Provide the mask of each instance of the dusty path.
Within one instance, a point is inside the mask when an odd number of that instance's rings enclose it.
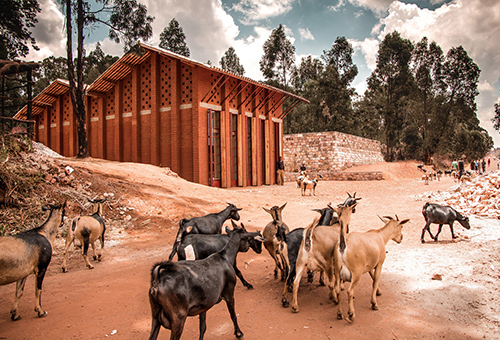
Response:
[[[323,207],[330,202],[337,204],[344,200],[347,191],[363,198],[351,222],[351,230],[365,230],[382,226],[377,215],[395,215],[412,220],[403,228],[404,239],[400,246],[391,241],[387,246],[388,256],[382,274],[380,286],[383,295],[379,297],[379,311],[371,311],[369,298],[372,281],[366,275],[356,290],[355,305],[358,319],[352,324],[336,319],[336,307],[328,299],[327,288],[318,286],[317,277],[312,285],[302,281],[299,293],[300,313],[295,314],[281,306],[282,283],[272,277],[274,264],[265,250],[259,255],[251,252],[238,256],[239,266],[247,280],[254,285],[255,290],[247,290],[238,282],[236,289],[236,310],[239,316],[239,324],[247,339],[500,339],[500,293],[498,289],[500,261],[500,221],[472,218],[470,231],[457,224],[455,228],[460,237],[458,242],[451,242],[449,229],[445,227],[438,242],[419,243],[423,223],[421,209],[424,202],[415,199],[415,195],[434,190],[446,190],[456,185],[450,177],[424,185],[420,179],[413,163],[382,164],[387,180],[374,182],[320,182],[316,196],[301,197],[294,183],[286,183],[284,187],[270,186],[224,190],[203,187],[166,175],[163,169],[150,166],[97,161],[67,161],[78,170],[82,167],[108,175],[106,191],[122,190],[122,201],[134,209],[134,216],[110,227],[110,241],[104,251],[104,259],[91,270],[86,269],[75,248],[71,254],[68,273],[61,273],[62,239],[58,244],[43,287],[42,303],[49,316],[40,320],[34,312],[34,279],[29,279],[20,305],[21,321],[11,322],[10,317],[15,285],[0,286],[0,339],[146,339],[149,335],[150,311],[147,293],[149,286],[149,270],[154,263],[167,258],[175,235],[178,219],[223,210],[226,201],[242,207],[242,221],[249,230],[261,230],[271,218],[261,208],[288,203],[282,214],[290,228],[305,227],[317,214],[310,209]],[[235,339],[230,319],[224,301],[208,312],[206,339]],[[198,318],[190,318],[186,324],[182,339],[198,339]],[[158,339],[168,339],[171,333],[163,328]],[[442,274],[442,281],[431,280],[434,273]],[[119,180],[112,179],[115,173],[120,173]]]

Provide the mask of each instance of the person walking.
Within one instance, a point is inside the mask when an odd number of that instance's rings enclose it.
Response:
[[[277,173],[277,185],[284,185],[284,174],[285,170],[284,161],[283,161],[281,156],[280,155],[276,165]]]

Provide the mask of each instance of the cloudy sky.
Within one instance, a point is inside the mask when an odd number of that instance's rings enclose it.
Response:
[[[246,72],[246,76],[256,80],[263,80],[259,68],[259,61],[262,55],[262,45],[279,24],[284,24],[288,36],[296,48],[297,60],[309,55],[319,57],[323,51],[330,48],[338,36],[345,36],[355,48],[354,60],[360,72],[353,84],[361,95],[366,88],[366,79],[375,68],[376,56],[379,46],[385,35],[396,30],[405,38],[418,42],[425,36],[431,41],[436,41],[446,53],[452,47],[463,46],[470,56],[479,66],[481,73],[479,88],[480,94],[477,99],[478,115],[482,127],[488,131],[495,141],[495,146],[500,147],[500,134],[493,129],[491,121],[494,115],[494,103],[500,102],[500,22],[500,0],[404,0],[400,1],[384,0],[138,0],[148,6],[148,12],[156,18],[153,24],[153,38],[147,43],[158,44],[160,34],[174,17],[183,28],[192,58],[202,62],[211,61],[213,65],[218,65],[220,59],[230,46],[234,47]],[[56,0],[40,0],[42,11],[38,18],[39,22],[33,33],[41,50],[28,56],[28,60],[40,60],[50,55],[65,56],[64,17]],[[91,51],[99,40],[105,53],[119,56],[123,55],[123,47],[107,40],[107,31],[103,29],[88,32],[86,50]]]

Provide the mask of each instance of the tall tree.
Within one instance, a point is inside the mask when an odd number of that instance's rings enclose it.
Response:
[[[90,2],[83,0],[64,0],[63,3],[66,7],[67,58],[68,76],[70,87],[70,94],[77,123],[78,147],[78,157],[88,157],[88,143],[86,127],[86,108],[84,104],[84,40],[84,28],[92,28],[102,23],[109,27],[109,38],[118,43],[123,40],[125,50],[130,49],[140,38],[149,39],[152,35],[152,29],[151,24],[154,18],[148,15],[146,6],[140,4],[135,0],[99,0],[100,8],[96,10],[91,10]],[[76,13],[77,39],[77,48],[76,69],[73,62],[73,13]]]
[[[427,37],[424,37],[421,41],[417,43],[413,52],[412,61],[412,69],[417,89],[416,93],[418,97],[419,108],[416,116],[420,117],[417,123],[421,128],[421,146],[424,150],[424,162],[428,163],[435,152],[429,131],[429,122],[433,120],[433,116],[436,112],[436,105],[433,105],[439,95],[443,93],[445,86],[443,79],[443,71],[444,55],[442,50],[434,41],[429,45]],[[417,139],[417,135],[413,135],[408,141]]]
[[[288,38],[286,36],[284,27],[280,24],[277,28],[273,30],[269,39],[263,45],[264,54],[259,63],[261,72],[268,81],[274,82],[287,88],[287,81],[289,74],[292,70],[295,58],[295,48]]]
[[[29,52],[29,44],[36,50],[39,49],[30,29],[34,27],[37,22],[36,15],[42,11],[37,0],[0,0],[0,59],[14,59],[20,57],[25,57]]]
[[[188,47],[187,48],[186,37],[182,28],[177,20],[174,17],[170,22],[168,27],[164,28],[164,29],[160,35],[160,40],[159,47],[184,56],[186,57],[190,57],[190,51]]]
[[[321,57],[324,61],[326,65],[332,65],[337,71],[341,79],[346,85],[350,85],[358,73],[357,67],[353,62],[352,57],[354,50],[352,46],[345,37],[338,37],[335,41],[330,50],[324,50]]]
[[[412,77],[409,68],[410,60],[412,55],[413,45],[410,40],[404,39],[400,36],[399,32],[396,31],[387,35],[382,42],[379,49],[377,59],[377,65],[375,70],[368,79],[368,96],[372,98],[376,97],[380,97],[383,103],[382,114],[382,118],[384,129],[385,142],[387,149],[386,158],[390,161],[395,160],[395,146],[398,141],[400,131],[403,125],[403,119],[402,114],[404,105],[411,88]]]
[[[291,82],[293,87],[298,91],[302,91],[305,84],[309,81],[313,80],[317,81],[320,77],[322,72],[323,72],[324,66],[320,60],[316,58],[313,59],[311,55],[307,57],[303,57],[299,66],[300,67],[293,67],[291,77]]]
[[[227,51],[225,53],[223,57],[221,57],[220,64],[222,69],[229,71],[241,76],[243,75],[245,71],[243,66],[240,64],[240,60],[235,51],[233,47],[229,47]]]

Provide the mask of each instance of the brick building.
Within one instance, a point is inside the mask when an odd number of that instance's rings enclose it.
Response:
[[[275,168],[277,157],[283,153],[283,133],[282,120],[298,102],[307,100],[290,93],[150,45],[140,43],[142,54],[129,53],[123,56],[86,89],[87,127],[90,156],[115,161],[147,163],[171,168],[182,177],[190,181],[218,187],[249,186],[275,183]],[[76,118],[73,113],[67,81],[56,80],[34,99],[35,140],[41,142],[62,155],[71,157],[77,154]],[[15,116],[20,118],[26,115],[25,107]],[[290,99],[288,109],[283,111],[283,103]]]

